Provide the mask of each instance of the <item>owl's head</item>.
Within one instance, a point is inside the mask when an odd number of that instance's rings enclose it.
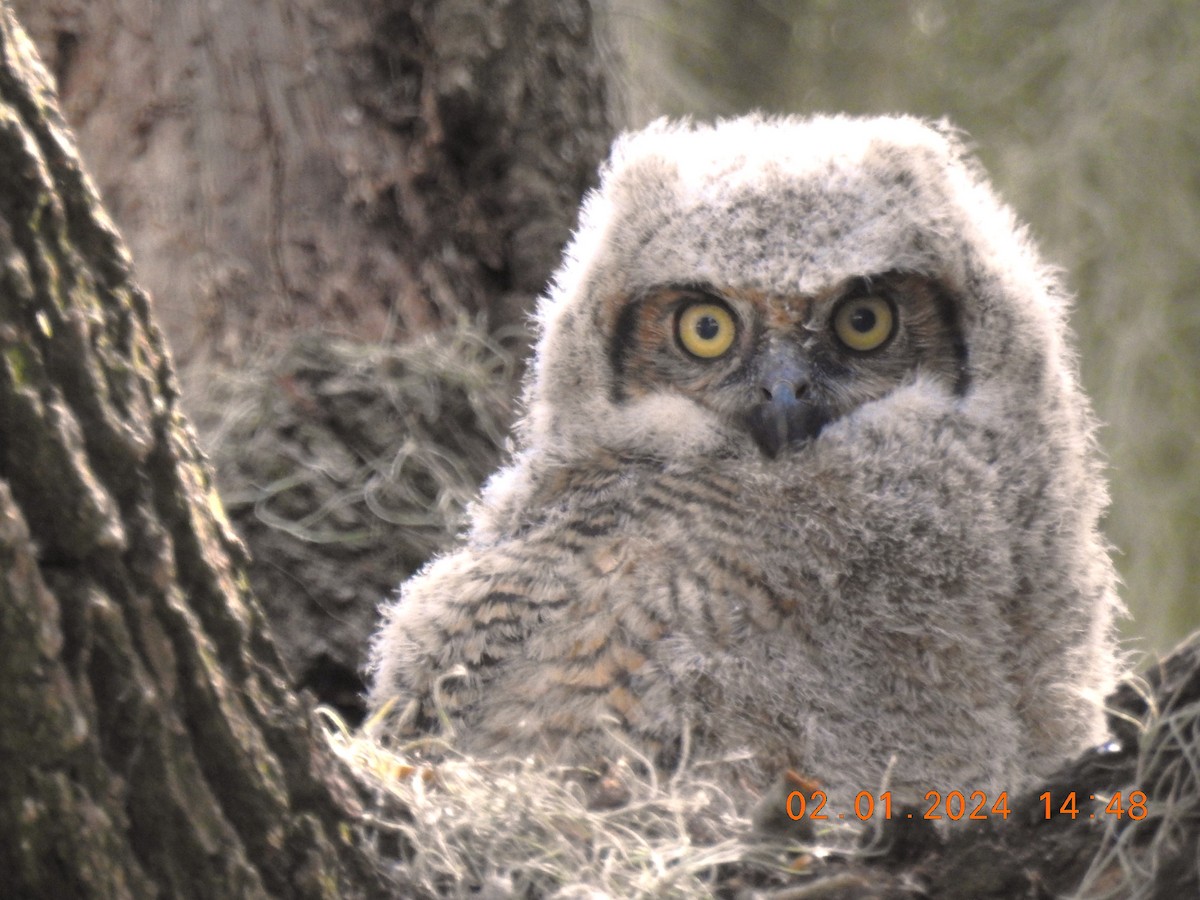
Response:
[[[938,391],[955,401],[980,388],[1037,381],[1056,355],[1064,303],[1036,254],[949,129],[910,118],[770,119],[751,117],[705,126],[661,122],[619,140],[596,189],[585,201],[578,231],[538,312],[541,334],[526,393],[527,414],[519,434],[524,446],[563,460],[606,450],[675,459],[698,455],[785,461],[833,424],[902,391]]]

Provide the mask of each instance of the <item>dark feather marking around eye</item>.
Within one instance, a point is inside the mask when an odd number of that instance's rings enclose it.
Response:
[[[693,295],[686,298],[690,300],[712,300],[721,303],[725,302],[720,292],[711,284],[707,282],[679,282],[662,285],[658,290],[673,291],[683,295]]]
[[[856,277],[850,280],[838,297],[839,301],[863,296],[878,295],[894,298],[896,291],[902,289],[903,282],[916,279],[928,282],[937,287],[936,281],[918,272],[901,269],[895,269]]]
[[[892,284],[906,275],[904,271],[890,271],[869,275],[859,276],[852,279],[838,297],[838,304],[852,299],[875,295],[888,296],[891,292]]]
[[[613,376],[610,398],[614,403],[622,403],[628,398],[624,383],[627,372],[629,355],[634,349],[634,339],[637,333],[639,317],[648,300],[660,294],[671,292],[681,294],[681,299],[696,300],[709,300],[724,303],[719,293],[712,285],[705,282],[690,283],[668,283],[656,286],[641,292],[626,303],[618,315],[608,349],[609,362]]]
[[[939,318],[951,338],[956,371],[954,390],[958,396],[964,395],[970,385],[970,371],[968,363],[968,351],[959,314],[959,300],[953,292],[935,278],[917,272],[902,270],[893,270],[853,279],[842,295],[841,299],[877,294],[887,295],[893,291],[895,283],[916,277],[926,282]]]
[[[956,394],[960,396],[964,395],[969,387],[971,381],[967,347],[959,314],[959,303],[956,297],[942,285],[936,283],[932,284],[934,303],[938,314],[951,337],[957,372],[954,389]]]
[[[639,298],[631,301],[622,308],[616,323],[609,347],[609,355],[610,365],[613,376],[610,399],[615,403],[622,403],[626,398],[624,380],[628,355],[633,348],[633,336],[636,330],[638,316],[643,300]]]

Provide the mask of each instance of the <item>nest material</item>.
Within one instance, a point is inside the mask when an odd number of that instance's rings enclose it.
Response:
[[[238,368],[197,363],[185,375],[185,401],[215,468],[226,511],[251,552],[250,578],[297,685],[309,688],[352,721],[361,717],[361,666],[380,602],[433,554],[451,543],[482,480],[497,467],[513,415],[518,369],[519,339],[490,338],[480,326],[463,320],[450,329],[400,345],[361,344],[318,334],[299,336],[283,350]]]
[[[353,734],[335,716],[327,715],[327,735],[333,748],[375,797],[374,811],[362,828],[401,896],[421,898],[544,898],[576,900],[777,896],[776,891],[791,884],[828,850],[795,844],[779,834],[757,830],[742,808],[745,798],[721,773],[721,765],[686,764],[670,775],[661,775],[631,747],[629,757],[612,761],[604,771],[552,765],[532,757],[489,759],[458,754],[447,740],[428,738],[396,747],[386,746],[367,728]],[[846,885],[863,886],[847,856],[838,863],[838,878]],[[851,837],[849,826],[832,822],[826,830]]]
[[[1195,634],[1161,662],[1149,668],[1144,678],[1130,679],[1119,688],[1113,703],[1119,714],[1113,720],[1113,729],[1123,743],[1137,748],[1133,770],[1121,786],[1126,810],[1124,816],[1103,815],[1103,840],[1080,889],[1079,896],[1106,900],[1147,900],[1151,898],[1200,897],[1200,633]],[[1128,812],[1130,795],[1139,790],[1146,796],[1144,815],[1134,819]]]
[[[755,815],[747,815],[746,788],[726,778],[720,764],[685,763],[676,773],[657,773],[635,751],[602,773],[557,767],[532,759],[486,759],[456,754],[450,741],[433,738],[396,747],[372,733],[373,722],[356,734],[335,723],[327,730],[331,744],[376,801],[362,828],[403,896],[461,898],[771,898],[775,900],[814,898],[959,898],[1066,897],[1132,900],[1200,896],[1200,638],[1199,634],[1141,677],[1128,679],[1109,700],[1114,740],[1071,761],[1047,780],[1014,796],[1011,816],[940,831],[899,822],[827,826],[830,831],[798,836],[763,827],[762,804],[783,805],[784,795],[760,797]],[[1048,790],[1059,800],[1070,790],[1078,797],[1079,817],[1044,817],[1041,793]],[[1145,791],[1145,817],[1129,815],[1133,791]],[[1122,794],[1123,816],[1102,812],[1115,793]],[[858,831],[859,845],[847,839],[846,827]]]

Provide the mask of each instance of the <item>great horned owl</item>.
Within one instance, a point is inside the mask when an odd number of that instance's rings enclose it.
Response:
[[[787,765],[821,782],[838,801],[878,787],[890,762],[892,785],[916,791],[1008,791],[1104,736],[1101,701],[1116,677],[1114,572],[1097,523],[1107,498],[1064,320],[1067,304],[1060,286],[949,128],[909,118],[749,119],[708,126],[660,122],[618,141],[537,316],[540,329],[510,463],[487,482],[463,543],[405,584],[373,645],[373,706],[396,699],[393,727],[401,732],[432,728],[440,717],[457,725],[459,745],[473,751],[596,758],[629,741],[668,766],[685,744],[694,757],[746,752],[760,781]]]

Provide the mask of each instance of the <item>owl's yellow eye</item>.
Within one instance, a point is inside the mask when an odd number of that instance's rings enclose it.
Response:
[[[723,305],[711,302],[695,302],[684,308],[677,321],[677,335],[681,344],[690,354],[703,359],[715,359],[725,354],[733,344],[736,334],[736,324],[730,311]]]
[[[879,348],[893,335],[895,324],[895,315],[892,305],[885,299],[875,296],[864,296],[848,300],[838,307],[833,318],[833,325],[836,336],[848,348],[858,351],[871,351]]]

